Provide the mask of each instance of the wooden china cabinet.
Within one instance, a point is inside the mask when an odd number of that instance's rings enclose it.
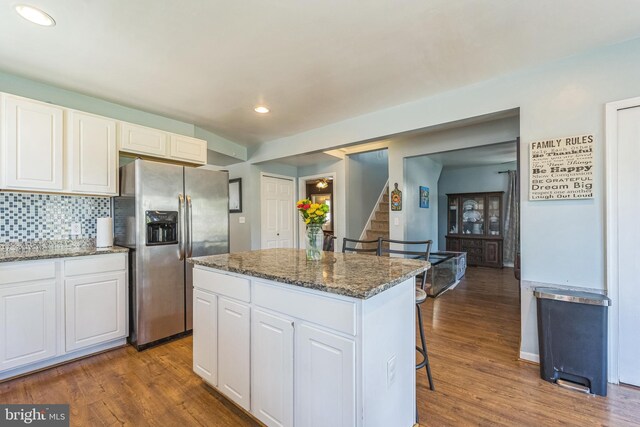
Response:
[[[503,268],[503,238],[502,201],[504,192],[483,192],[481,193],[465,193],[447,194],[448,204],[446,247],[447,251],[467,252],[467,265]]]

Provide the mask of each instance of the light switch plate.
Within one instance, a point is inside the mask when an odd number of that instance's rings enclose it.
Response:
[[[393,221],[394,225],[397,226],[399,225],[399,218],[395,217]]]
[[[396,355],[394,355],[388,360],[387,365],[387,387],[391,387],[391,385],[395,382],[396,374]]]
[[[244,224],[245,222],[245,217],[242,216],[238,218],[239,222],[239,223]]]

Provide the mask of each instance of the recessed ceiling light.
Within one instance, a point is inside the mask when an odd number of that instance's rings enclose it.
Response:
[[[33,23],[43,26],[55,26],[55,20],[49,15],[45,12],[35,7],[21,4],[22,5],[16,5],[15,9],[18,14],[25,19]]]
[[[258,106],[254,108],[254,111],[258,112],[256,113],[264,114],[269,112],[271,110],[265,106]]]

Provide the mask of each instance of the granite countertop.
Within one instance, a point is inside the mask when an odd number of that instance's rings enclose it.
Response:
[[[270,280],[316,290],[362,299],[367,299],[427,270],[431,265],[427,262],[417,260],[350,253],[325,252],[322,261],[306,261],[305,250],[287,249],[268,249],[253,251],[200,257],[187,259],[193,264]]]
[[[6,243],[0,244],[0,263],[56,258],[76,257],[129,252],[129,249],[121,247],[115,246],[108,248],[96,248],[94,239],[82,239],[80,240],[70,240],[42,241],[23,243]]]

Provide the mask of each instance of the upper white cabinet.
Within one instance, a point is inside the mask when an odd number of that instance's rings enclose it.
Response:
[[[207,159],[207,142],[199,139],[175,134],[170,134],[170,158],[181,161],[205,164]]]
[[[66,149],[68,164],[67,168],[69,189],[73,192],[93,194],[117,195],[117,180],[118,172],[116,126],[117,121],[76,111],[69,111],[67,117],[67,145]]]
[[[207,156],[207,141],[187,136],[170,133],[155,129],[123,122],[120,125],[120,143],[119,150],[126,153],[136,154],[171,160],[175,160],[182,163],[189,163],[206,164]]]
[[[122,122],[120,125],[120,150],[125,152],[160,157],[167,157],[168,153],[167,147],[168,137],[168,133],[155,129]]]
[[[3,188],[9,189],[43,191],[63,191],[63,108],[57,106],[10,95],[3,95],[2,133],[4,182]]]

